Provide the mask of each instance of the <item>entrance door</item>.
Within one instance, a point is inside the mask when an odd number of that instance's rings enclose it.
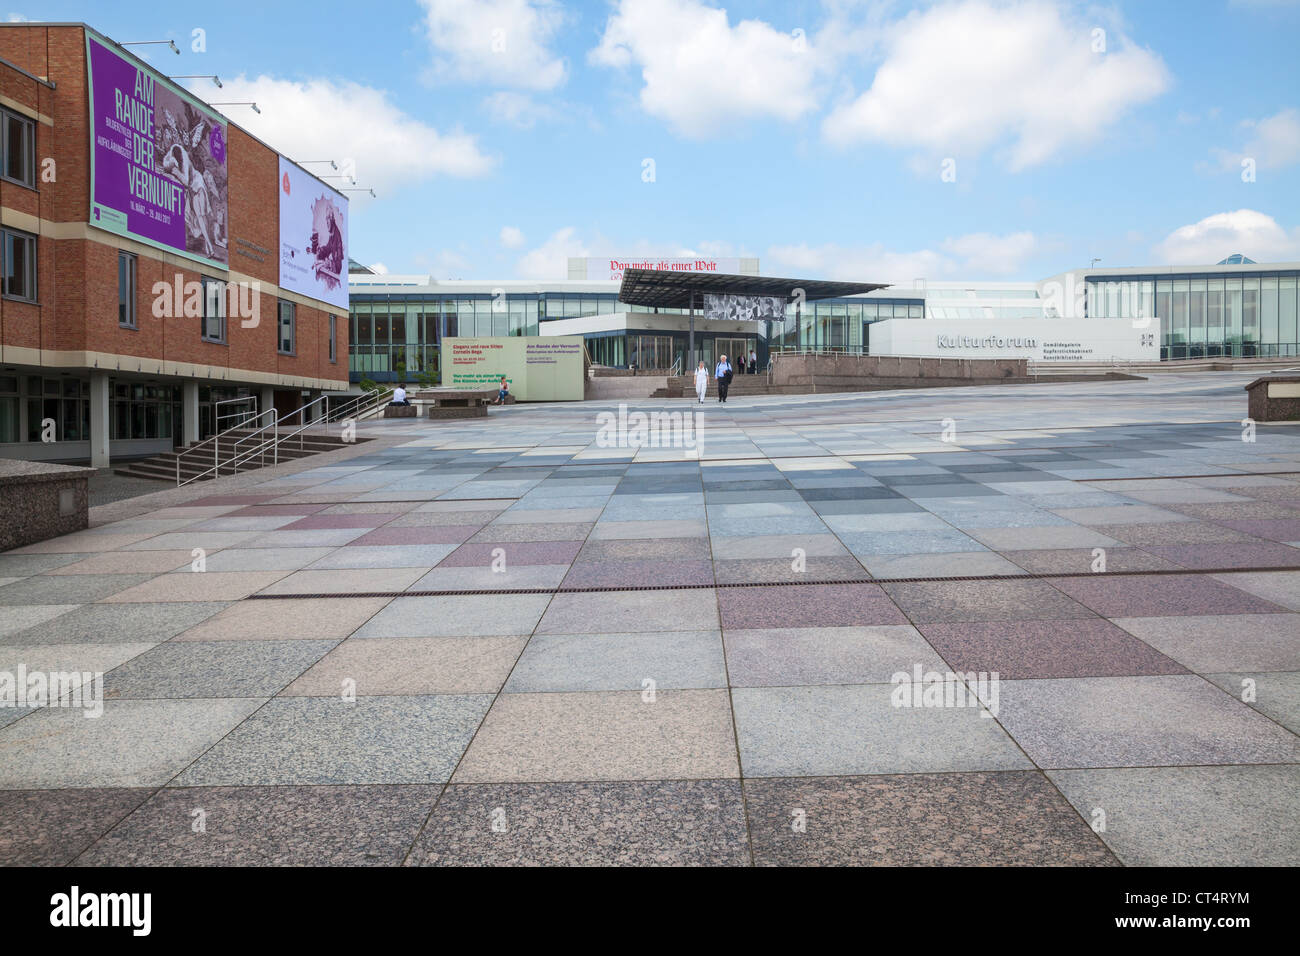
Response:
[[[744,339],[719,337],[714,340],[715,365],[721,355],[726,355],[730,364],[735,368],[739,357],[744,354],[746,362],[748,361],[748,341]]]

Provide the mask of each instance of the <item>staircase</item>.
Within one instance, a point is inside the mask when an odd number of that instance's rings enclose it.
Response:
[[[214,447],[222,466],[217,470],[222,477],[332,450],[369,439],[356,436],[352,443],[344,442],[339,434],[306,431],[283,442],[276,448],[269,448],[232,466],[226,463],[235,456],[251,451],[257,440],[245,441],[243,445],[236,444],[254,433],[252,429],[237,429],[223,433],[216,442],[211,442],[201,454],[184,455],[182,451],[165,453],[150,458],[131,461],[114,468],[114,473],[132,477],[177,481],[179,455],[179,478],[182,483],[203,474],[204,479],[214,477]]]
[[[728,398],[760,395],[781,394],[778,390],[768,384],[767,374],[743,375],[736,374],[733,378],[728,391]],[[665,387],[658,389],[652,394],[651,398],[695,398],[696,394],[693,376],[668,376]],[[706,400],[717,400],[717,383],[711,376],[706,393]]]
[[[194,481],[231,475],[333,450],[369,439],[350,434],[350,441],[343,440],[341,427],[335,432],[329,425],[363,420],[381,413],[391,394],[390,388],[357,397],[331,401],[329,396],[321,396],[282,418],[275,409],[240,412],[240,423],[200,442],[175,451],[127,463],[113,471],[118,474],[133,477],[175,481],[178,486]]]

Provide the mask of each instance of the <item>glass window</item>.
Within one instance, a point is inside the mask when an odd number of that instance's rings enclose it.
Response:
[[[337,317],[334,315],[328,315],[328,355],[330,363],[337,363]]]
[[[4,177],[35,189],[35,151],[36,133],[35,124],[31,119],[6,111],[0,111],[0,123],[3,135],[3,167],[2,172]]]
[[[135,255],[119,251],[118,260],[118,309],[119,325],[126,328],[137,329],[136,299],[137,277],[137,260]]]
[[[278,351],[283,354],[294,354],[296,343],[296,307],[294,302],[280,300],[278,311]]]
[[[1259,277],[1242,278],[1242,357],[1251,357],[1258,354],[1259,334]]]
[[[1279,342],[1278,279],[1274,277],[1261,278],[1260,309],[1261,343],[1274,344]]]
[[[3,275],[4,283],[3,292],[5,296],[36,302],[36,238],[28,234],[6,229],[3,232],[3,244],[4,264]]]
[[[220,344],[226,344],[226,284],[220,280],[203,277],[203,310],[201,338],[205,341]]]
[[[1279,333],[1278,342],[1293,346],[1300,344],[1297,339],[1297,277],[1284,277],[1279,282]],[[1286,350],[1283,354],[1290,355],[1296,354],[1296,350],[1292,348]]]

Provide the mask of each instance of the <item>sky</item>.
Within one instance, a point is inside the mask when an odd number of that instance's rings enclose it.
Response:
[[[1045,0],[781,0],[719,4],[690,0],[367,0],[140,4],[44,0],[8,11],[10,20],[83,21],[116,41],[175,39],[180,56],[159,45],[131,47],[167,74],[217,74],[223,82],[186,81],[208,103],[256,101],[261,109],[221,106],[230,118],[294,160],[333,159],[377,196],[351,192],[349,254],[377,270],[454,279],[564,279],[567,257],[758,256],[763,275],[872,281],[1033,280],[1076,267],[1213,263],[1237,251],[1261,262],[1300,261],[1300,0],[1132,0],[1103,4]]]

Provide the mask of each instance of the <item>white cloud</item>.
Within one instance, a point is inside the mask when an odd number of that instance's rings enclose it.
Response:
[[[1009,141],[1004,160],[1011,169],[1020,170],[1095,140],[1129,108],[1164,93],[1170,82],[1164,62],[1150,50],[1136,46],[1115,29],[1106,30],[1104,52],[1093,52],[1095,24],[1069,20],[1054,1],[1030,0],[997,5],[986,0],[954,0],[909,15],[889,28],[885,56],[868,90],[833,110],[824,121],[823,132],[828,141],[845,145],[873,140],[947,157],[969,154]]]
[[[551,90],[563,83],[566,75],[566,64],[550,47],[564,16],[561,6],[549,0],[421,0],[425,10],[425,25],[435,56],[432,73],[436,79],[483,83],[491,86]]]
[[[1248,121],[1243,125],[1252,130],[1253,135],[1240,152],[1232,153],[1216,149],[1224,169],[1240,170],[1243,158],[1253,159],[1258,169],[1274,169],[1281,168],[1300,162],[1300,111],[1295,108],[1286,108],[1271,116],[1259,121]]]
[[[789,274],[850,280],[887,282],[891,284],[908,286],[917,278],[931,279],[1001,277],[1017,274],[1026,259],[1038,249],[1038,240],[1031,232],[1022,232],[1002,236],[980,233],[945,239],[937,249],[894,251],[879,242],[863,246],[842,246],[834,243],[812,246],[805,244],[773,246],[766,252],[764,274]]]
[[[1152,250],[1160,262],[1173,265],[1199,265],[1215,263],[1234,253],[1240,253],[1259,262],[1300,260],[1300,226],[1288,231],[1270,216],[1252,209],[1241,209],[1208,216],[1197,222],[1176,229]]]
[[[644,109],[688,137],[703,138],[719,134],[741,120],[765,116],[792,122],[818,107],[813,83],[818,69],[824,65],[806,37],[796,38],[760,20],[742,20],[731,26],[725,9],[714,9],[694,0],[617,0],[598,46],[589,52],[590,63],[620,69],[639,67],[643,83],[639,100]]]
[[[517,227],[507,225],[502,227],[500,234],[500,242],[504,247],[513,249],[521,247],[525,241],[524,233]]]
[[[225,80],[221,100],[257,101],[263,113],[230,109],[238,124],[291,158],[353,160],[357,184],[389,192],[432,176],[473,177],[488,173],[496,161],[481,150],[475,136],[459,131],[441,132],[402,111],[389,100],[388,92],[354,83],[319,79],[297,82],[262,76],[252,79],[241,76]]]
[[[555,232],[542,244],[524,254],[516,264],[516,274],[519,278],[542,279],[561,279],[567,277],[567,258],[571,256],[587,256],[591,254],[586,244],[577,234],[575,227],[565,227]]]

